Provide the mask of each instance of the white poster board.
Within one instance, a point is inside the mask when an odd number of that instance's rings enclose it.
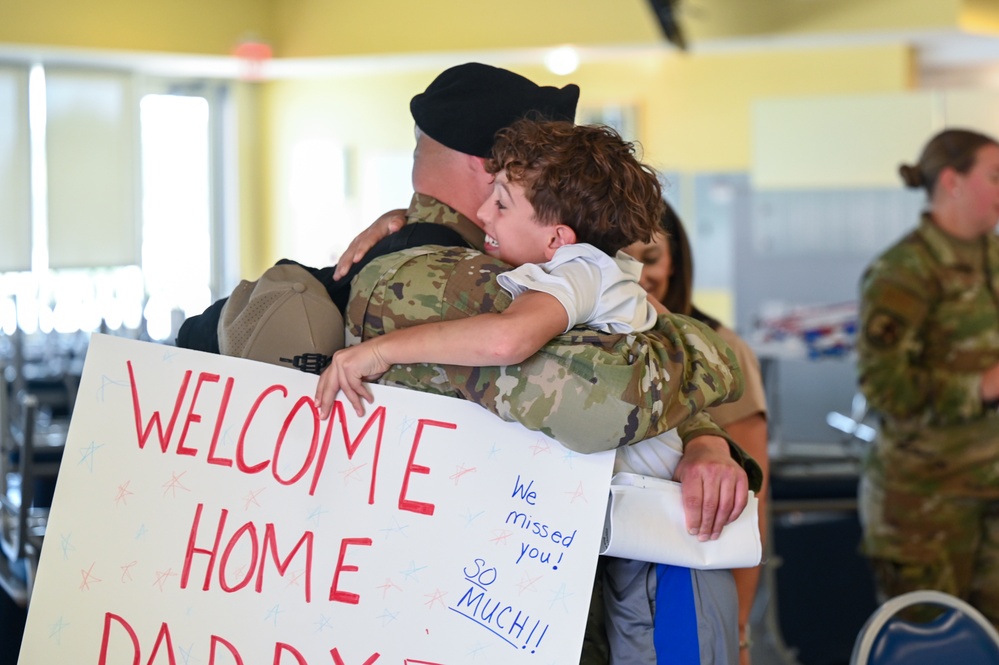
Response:
[[[607,500],[613,453],[578,456],[548,437],[502,421],[474,404],[412,391],[373,386],[376,401],[361,419],[347,405],[327,421],[317,421],[311,400],[318,377],[279,367],[95,334],[91,341],[55,494],[20,655],[20,664],[376,665],[577,664]]]

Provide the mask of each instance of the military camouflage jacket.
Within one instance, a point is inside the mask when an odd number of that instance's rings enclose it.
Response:
[[[870,404],[882,414],[888,434],[898,435],[928,427],[935,428],[960,425],[995,416],[995,409],[984,406],[979,394],[982,372],[999,361],[999,238],[992,234],[975,241],[960,241],[941,231],[925,213],[918,227],[874,261],[863,276],[861,287],[860,332],[858,341],[860,385]]]
[[[751,488],[758,489],[762,477],[759,468],[701,409],[742,395],[742,376],[732,350],[708,327],[681,315],[662,315],[653,331],[640,334],[605,334],[579,327],[559,336],[521,365],[504,367],[473,367],[426,365],[393,366],[379,382],[474,401],[504,419],[546,433],[575,451],[589,453],[633,443],[677,427],[685,441],[702,434],[716,434],[729,440],[733,455],[748,472]],[[351,300],[345,313],[348,345],[400,328],[436,320],[447,320],[505,308],[512,300],[494,278],[509,266],[474,249],[432,246],[413,248],[374,259],[351,283]],[[408,212],[408,221],[448,224],[481,249],[484,236],[476,224],[431,197],[416,194]],[[592,417],[582,416],[594,409]]]

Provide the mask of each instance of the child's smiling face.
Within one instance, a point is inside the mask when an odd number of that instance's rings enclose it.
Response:
[[[544,263],[549,257],[546,251],[553,239],[554,225],[542,225],[537,221],[534,208],[526,197],[524,187],[518,183],[510,183],[504,170],[496,174],[492,192],[477,213],[486,233],[485,253],[495,256],[515,267],[527,263]]]

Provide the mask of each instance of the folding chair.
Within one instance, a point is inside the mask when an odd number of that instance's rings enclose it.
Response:
[[[963,600],[943,592],[928,590],[910,592],[888,600],[873,613],[857,637],[851,658],[850,665],[938,665],[943,662],[958,665],[999,665],[999,632],[980,612]],[[941,615],[926,623],[914,623],[898,616],[903,609],[920,604],[930,604],[945,608]]]

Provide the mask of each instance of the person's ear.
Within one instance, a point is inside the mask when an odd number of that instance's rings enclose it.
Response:
[[[956,170],[951,167],[944,167],[940,172],[937,179],[937,187],[945,194],[949,196],[953,195],[959,187],[960,183],[960,175]]]
[[[551,260],[556,250],[562,246],[576,244],[577,238],[575,231],[569,226],[562,224],[557,224],[552,227],[546,252],[547,260]]]
[[[488,175],[485,167],[486,159],[481,157],[466,154],[467,165],[470,170],[478,174],[484,174]]]
[[[556,241],[559,246],[575,244],[577,240],[576,232],[569,226],[562,224],[558,224],[555,228]]]

